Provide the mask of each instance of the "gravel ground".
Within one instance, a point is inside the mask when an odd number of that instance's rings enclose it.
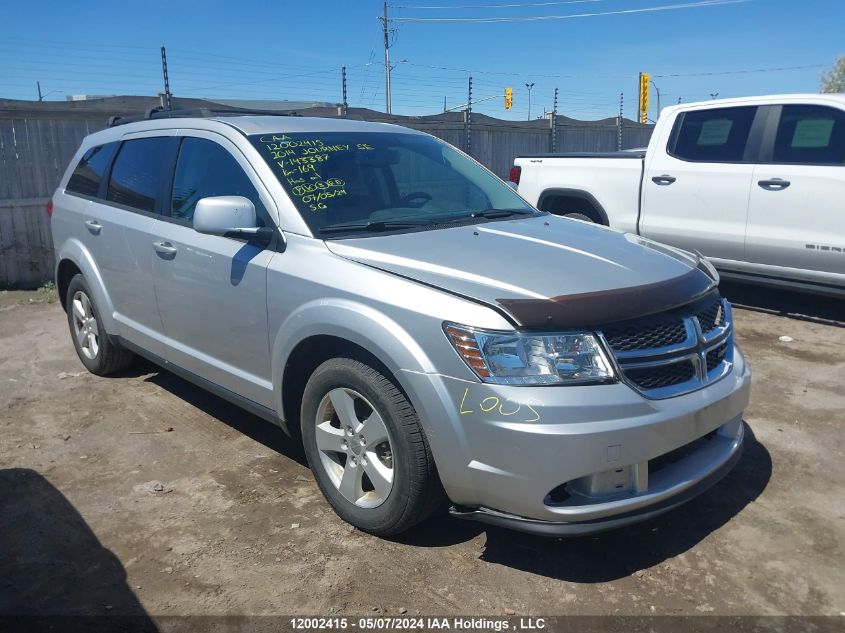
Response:
[[[341,523],[323,501],[299,450],[276,428],[164,371],[140,362],[123,376],[102,379],[86,373],[74,354],[64,314],[47,291],[0,293],[0,570],[0,613],[203,615],[286,614],[605,614],[840,615],[845,609],[845,432],[845,303],[736,286],[722,289],[736,303],[736,334],[754,370],[746,452],[737,468],[718,486],[678,510],[636,527],[589,538],[551,541],[438,516],[397,540],[380,540]]]

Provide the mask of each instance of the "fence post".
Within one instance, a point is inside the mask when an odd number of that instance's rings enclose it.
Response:
[[[620,101],[619,114],[617,118],[617,151],[622,151],[622,133],[624,105],[624,92],[620,92]]]
[[[464,121],[465,127],[465,150],[467,154],[471,156],[471,139],[472,129],[471,125],[472,107],[472,78],[470,75],[468,82],[468,96],[467,107],[465,111]]]
[[[161,56],[164,85],[164,96],[165,106],[167,110],[172,109],[171,93],[170,90],[166,51],[165,47],[162,44],[161,49]]]
[[[341,70],[342,70],[342,113],[345,117],[348,113],[347,88],[346,66],[344,65]]]

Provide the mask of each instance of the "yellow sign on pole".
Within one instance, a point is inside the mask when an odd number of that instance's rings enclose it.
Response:
[[[639,114],[641,123],[644,124],[647,122],[647,116],[649,108],[650,75],[649,73],[641,73],[639,75]]]
[[[510,87],[505,87],[504,100],[505,109],[508,110],[512,108],[513,102],[513,89]]]

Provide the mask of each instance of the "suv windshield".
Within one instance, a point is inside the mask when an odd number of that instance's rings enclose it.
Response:
[[[475,162],[441,141],[426,135],[389,132],[319,132],[315,133],[283,133],[252,135],[250,140],[273,170],[315,236],[338,238],[355,233],[357,235],[463,221],[479,221],[537,213],[509,187]]]

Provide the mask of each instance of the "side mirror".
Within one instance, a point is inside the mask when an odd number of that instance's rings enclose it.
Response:
[[[253,234],[257,232],[255,207],[249,199],[241,196],[218,196],[202,198],[197,202],[193,217],[193,229],[200,233],[215,235],[238,234]]]

